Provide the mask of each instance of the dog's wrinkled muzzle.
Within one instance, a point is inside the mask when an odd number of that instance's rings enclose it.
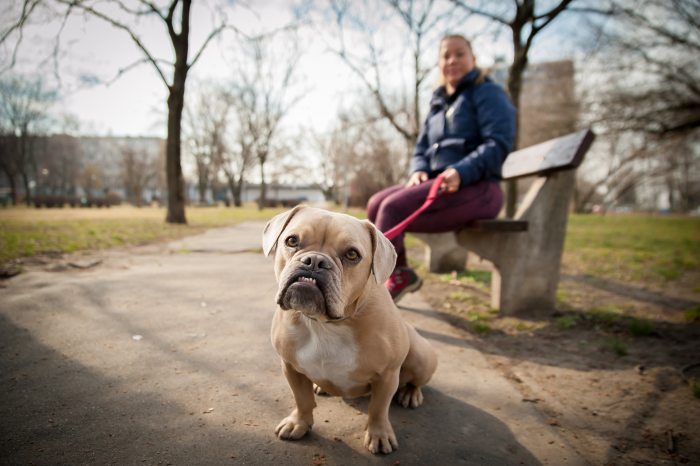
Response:
[[[321,315],[325,314],[331,319],[341,317],[332,315],[332,311],[335,293],[337,289],[337,270],[334,263],[330,257],[324,254],[315,252],[306,252],[299,255],[287,264],[277,299],[277,304],[284,310],[298,310],[310,315]]]

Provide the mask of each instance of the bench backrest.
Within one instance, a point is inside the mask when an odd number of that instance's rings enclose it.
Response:
[[[526,176],[541,175],[560,170],[571,169],[578,167],[582,161],[594,138],[593,132],[589,130],[582,130],[510,153],[502,167],[502,179],[513,179]]]

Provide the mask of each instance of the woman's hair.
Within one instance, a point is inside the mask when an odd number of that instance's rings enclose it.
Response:
[[[462,40],[467,46],[470,52],[473,54],[473,51],[471,43],[466,37],[460,34],[449,33],[442,37],[439,43],[439,47],[442,48],[442,43],[448,40],[453,39]],[[478,74],[475,80],[475,84],[480,84],[484,82],[487,72],[477,66]],[[445,85],[444,76],[439,72],[438,82],[438,86],[441,86]]]

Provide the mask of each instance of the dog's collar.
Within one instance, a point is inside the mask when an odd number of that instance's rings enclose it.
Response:
[[[350,315],[337,319],[322,321],[314,317],[307,315],[302,312],[301,314],[305,317],[309,319],[317,322],[326,323],[337,323],[345,320],[353,316],[354,314]]]

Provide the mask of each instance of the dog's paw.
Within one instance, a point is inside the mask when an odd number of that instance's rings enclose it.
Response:
[[[411,384],[407,384],[404,386],[399,388],[396,394],[396,399],[398,403],[404,407],[416,408],[420,406],[423,402],[423,395],[420,387],[417,387]]]
[[[288,440],[296,440],[301,438],[311,430],[312,424],[301,419],[294,415],[290,415],[281,421],[275,430],[275,434],[281,439]]]
[[[314,392],[316,395],[323,396],[329,396],[331,395],[318,385],[314,383],[313,386]]]
[[[389,429],[381,430],[368,428],[365,433],[364,445],[371,453],[376,454],[381,453],[388,454],[398,449],[398,443],[395,435],[390,426]]]

